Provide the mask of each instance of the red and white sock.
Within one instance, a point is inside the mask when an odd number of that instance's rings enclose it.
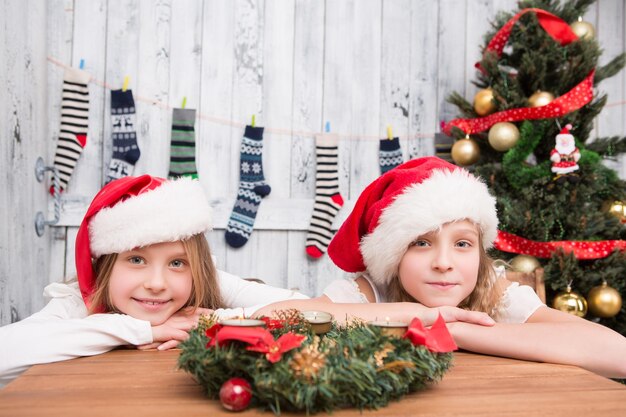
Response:
[[[72,175],[78,160],[87,142],[89,107],[89,97],[88,84],[91,77],[87,72],[73,68],[66,68],[64,76],[61,109],[61,119],[59,137],[54,159],[54,165],[59,173],[61,191],[65,190]]]
[[[333,221],[344,202],[338,187],[338,171],[337,167],[338,155],[338,136],[329,134],[316,136],[316,192],[314,206],[306,241],[306,253],[313,258],[319,258],[325,253],[333,235],[331,227]]]

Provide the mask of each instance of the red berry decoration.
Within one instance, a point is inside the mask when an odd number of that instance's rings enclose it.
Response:
[[[221,403],[224,408],[230,411],[241,411],[247,408],[252,398],[252,392],[250,384],[244,378],[231,378],[224,383],[221,388],[219,394]]]

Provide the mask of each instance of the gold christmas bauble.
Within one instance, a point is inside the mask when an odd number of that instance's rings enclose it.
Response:
[[[554,95],[549,92],[542,91],[538,91],[531,95],[528,100],[530,107],[540,107],[548,104],[555,99]]]
[[[568,286],[565,292],[560,293],[554,298],[553,303],[553,307],[558,310],[581,317],[584,317],[587,311],[587,302],[583,296],[575,292],[571,291],[571,287]]]
[[[608,205],[608,212],[612,215],[618,218],[622,223],[626,223],[626,203],[618,200],[614,201]]]
[[[480,157],[480,149],[477,143],[473,140],[468,137],[458,140],[455,142],[451,150],[451,155],[453,160],[457,165],[462,166],[468,166],[473,164],[477,162]]]
[[[580,38],[586,38],[590,39],[595,37],[595,29],[592,24],[579,18],[578,21],[572,23],[570,26],[573,32]]]
[[[495,104],[493,100],[494,98],[493,91],[490,87],[479,91],[474,97],[473,106],[476,113],[480,116],[485,116],[493,112],[496,108]]]
[[[618,314],[621,309],[622,303],[622,299],[620,293],[615,288],[611,287],[604,281],[602,285],[592,288],[587,296],[589,311],[593,316],[604,318],[609,318]]]
[[[493,125],[489,131],[488,138],[490,144],[495,150],[503,152],[512,148],[517,142],[520,136],[520,132],[514,124],[507,122],[500,122]]]
[[[513,270],[517,272],[528,273],[534,273],[535,269],[541,266],[540,262],[535,257],[528,255],[518,255],[511,260],[510,263]]]

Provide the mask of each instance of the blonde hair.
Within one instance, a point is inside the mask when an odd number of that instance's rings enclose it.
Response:
[[[181,241],[189,261],[192,278],[192,285],[191,296],[183,308],[188,306],[216,309],[224,306],[217,280],[217,271],[213,263],[209,246],[205,236],[201,233]],[[89,313],[92,314],[99,311],[112,312],[118,312],[116,308],[112,303],[109,291],[109,284],[112,271],[118,255],[114,253],[101,256],[94,261],[95,281],[95,290],[90,299]]]
[[[464,309],[484,312],[488,314],[492,314],[499,301],[499,291],[495,291],[494,284],[496,280],[494,266],[494,261],[487,253],[482,243],[482,231],[479,229],[479,261],[478,274],[476,286],[469,296],[468,296],[457,306]],[[406,291],[402,285],[397,272],[388,286],[386,295],[389,302],[419,302]]]

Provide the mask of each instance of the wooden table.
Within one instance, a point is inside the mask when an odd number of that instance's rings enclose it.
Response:
[[[189,375],[176,369],[177,350],[167,352],[124,350],[116,350],[103,355],[44,365],[35,366],[0,391],[0,416],[61,416],[65,417],[166,416],[171,417],[218,416],[235,415],[221,408],[219,402],[206,399],[201,390]],[[576,367],[528,362],[466,353],[455,353],[455,366],[446,374],[441,382],[424,391],[413,394],[378,411],[341,410],[332,414],[336,417],[351,416],[499,416],[626,416],[626,386],[596,375]],[[272,413],[262,413],[253,409],[238,415],[273,417]]]

